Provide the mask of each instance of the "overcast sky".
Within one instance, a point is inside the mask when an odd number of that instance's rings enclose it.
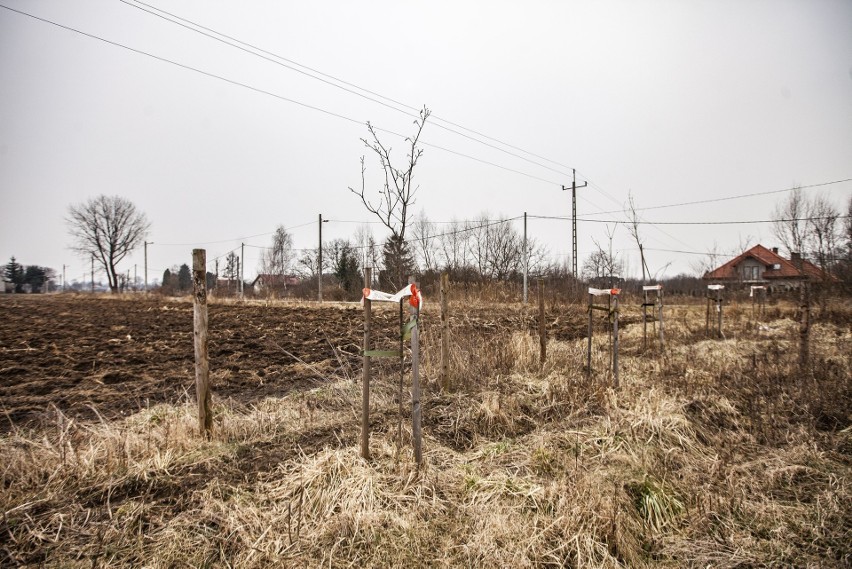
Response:
[[[489,216],[570,216],[571,168],[590,185],[578,191],[579,219],[624,220],[623,210],[629,192],[640,209],[852,179],[852,5],[851,1],[479,2],[326,2],[145,0],[152,6],[416,109],[426,105],[433,113],[421,136],[428,143],[414,176],[420,188],[414,210],[438,222]],[[351,237],[360,221],[374,221],[347,187],[359,185],[366,121],[395,133],[412,134],[413,111],[400,112],[199,34],[119,0],[0,0],[3,5],[163,59],[157,59],[5,9],[0,12],[0,259],[67,269],[69,281],[82,278],[89,265],[68,249],[67,207],[99,194],[120,195],[134,202],[150,218],[149,276],[158,280],[166,267],[190,261],[193,246],[206,247],[209,260],[246,242],[246,277],[257,271],[259,253],[278,224],[291,228],[296,247],[316,247],[318,213],[333,221],[324,225],[324,238]],[[699,254],[715,247],[729,251],[746,242],[777,246],[769,225],[643,225],[650,269],[666,276],[691,271]],[[785,192],[749,198],[643,211],[647,222],[765,221]],[[632,274],[639,274],[638,254],[623,225],[579,222],[580,261],[614,229],[614,248],[627,256]],[[530,218],[528,231],[560,261],[571,252],[570,221]],[[850,181],[805,190],[824,193],[844,211],[852,192]],[[441,118],[498,140],[485,140],[504,152],[441,128]],[[367,186],[380,184],[378,163],[367,155]],[[142,249],[120,268],[142,274]],[[382,138],[404,159],[404,140],[385,133]],[[372,225],[377,238],[385,237],[380,225]]]

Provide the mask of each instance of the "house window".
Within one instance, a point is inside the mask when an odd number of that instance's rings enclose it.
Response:
[[[749,281],[749,280],[754,281],[759,280],[759,266],[747,266],[743,268],[743,279]]]

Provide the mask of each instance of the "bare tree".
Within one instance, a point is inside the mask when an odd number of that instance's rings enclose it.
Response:
[[[281,276],[287,275],[292,269],[294,255],[292,235],[288,233],[283,225],[279,225],[273,235],[272,246],[264,251],[261,258],[261,272],[272,275]]]
[[[833,268],[839,247],[840,235],[838,226],[839,212],[824,194],[817,194],[809,206],[811,214],[808,224],[813,249],[812,254],[825,274]]]
[[[612,250],[612,243],[617,225],[611,231],[607,228],[607,235],[609,243],[608,250],[604,249],[597,240],[592,239],[597,248],[586,260],[583,265],[582,273],[585,279],[592,281],[599,285],[609,282],[607,286],[613,287],[615,284],[615,279],[622,278],[624,271],[624,264]]]
[[[359,191],[349,187],[350,191],[359,197],[367,210],[375,215],[392,234],[385,245],[385,260],[394,264],[392,278],[397,286],[403,284],[405,276],[402,272],[407,268],[405,262],[410,255],[405,238],[409,214],[409,208],[413,206],[418,187],[413,186],[413,171],[424,151],[418,145],[422,131],[431,113],[425,105],[414,122],[416,129],[415,135],[404,139],[409,146],[404,167],[400,168],[391,156],[392,148],[383,144],[379,138],[376,129],[368,121],[367,126],[372,140],[361,139],[364,145],[375,153],[383,170],[384,179],[376,201],[367,197],[366,188],[366,172],[365,157],[361,156],[361,170],[362,184]]]
[[[467,264],[467,256],[468,240],[470,237],[470,233],[463,230],[464,223],[453,219],[448,229],[440,234],[438,247],[440,258],[440,262],[444,269],[450,272],[457,272],[464,268]]]
[[[377,245],[374,238],[372,231],[368,225],[360,225],[356,231],[354,239],[355,243],[354,247],[359,253],[361,266],[375,268],[380,266],[380,258]]]
[[[66,221],[69,226],[69,231],[75,242],[71,249],[87,257],[91,256],[106,272],[111,291],[116,294],[119,290],[119,279],[116,267],[120,261],[143,241],[150,227],[150,223],[143,212],[137,210],[136,206],[127,199],[117,196],[100,195],[83,203],[69,206]]]
[[[628,210],[625,212],[628,218],[627,228],[631,236],[637,244],[640,252],[640,260],[642,272],[642,277],[643,285],[646,281],[646,277],[651,275],[648,268],[644,253],[644,249],[639,230],[639,217],[632,194],[628,193]]]
[[[415,218],[412,228],[413,240],[416,256],[419,262],[419,265],[424,272],[437,272],[439,268],[438,263],[438,257],[436,243],[437,239],[436,225],[427,218],[422,211],[421,214]]]
[[[807,251],[809,242],[807,218],[811,217],[809,203],[801,188],[797,186],[786,199],[776,205],[773,211],[773,232],[780,242],[789,253],[797,252],[804,255]]]

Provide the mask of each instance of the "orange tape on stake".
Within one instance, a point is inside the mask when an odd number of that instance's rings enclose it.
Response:
[[[412,307],[417,308],[420,306],[420,299],[419,292],[415,284],[412,283],[410,286],[411,295],[409,299],[409,302]]]

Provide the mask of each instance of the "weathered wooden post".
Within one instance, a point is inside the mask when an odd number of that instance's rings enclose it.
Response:
[[[649,306],[648,297],[648,293],[647,288],[643,285],[643,301],[642,305],[643,319],[643,349],[647,349],[647,307]],[[643,271],[644,273],[644,266]]]
[[[398,312],[399,332],[399,353],[398,357],[399,361],[398,400],[398,452],[401,451],[403,443],[403,404],[404,382],[404,346],[405,330],[403,318],[404,311],[403,307],[404,301],[404,297],[399,300]]]
[[[202,249],[194,249],[192,254],[194,310],[193,314],[196,391],[198,406],[199,429],[201,434],[209,438],[212,432],[211,394],[209,384],[208,335],[208,320],[206,278],[206,251]]]
[[[441,297],[440,301],[441,305],[441,388],[445,390],[450,390],[449,363],[449,332],[448,309],[448,303],[449,281],[447,272],[441,275],[440,293]]]
[[[619,300],[617,295],[612,295],[614,305],[613,312],[613,358],[612,363],[614,382],[614,386],[617,390],[619,386],[619,366],[618,362],[619,344],[618,324],[619,312]]]
[[[587,367],[586,369],[587,375],[590,375],[592,370],[592,352],[593,330],[593,299],[594,297],[590,290],[588,297],[588,333],[587,356]]]
[[[808,283],[802,281],[800,293],[800,321],[799,332],[800,336],[799,349],[799,363],[801,371],[805,371],[809,362],[809,340],[810,318],[810,293]]]
[[[715,305],[717,313],[718,327],[718,333],[719,337],[723,337],[722,331],[723,319],[723,299],[722,292],[725,287],[720,284],[707,285],[708,292],[707,301],[707,314],[705,328],[705,333],[709,336],[710,305],[712,301]]]
[[[370,366],[371,360],[367,353],[370,349],[371,339],[371,302],[368,298],[365,289],[364,300],[364,324],[363,347],[364,354],[363,359],[362,398],[362,419],[361,442],[361,455],[365,460],[370,458],[369,442],[370,436],[369,411],[370,389]],[[372,269],[367,266],[364,270],[364,288],[368,290],[372,282]]]
[[[411,339],[412,361],[411,367],[412,375],[412,431],[415,463],[419,466],[423,461],[422,455],[421,410],[420,391],[419,364],[419,331],[420,297],[419,292],[415,292],[411,297],[411,313],[414,320],[414,325],[411,330]],[[409,277],[409,283],[415,291],[417,289],[414,277]]]
[[[664,294],[662,284],[658,290],[659,308],[659,312],[660,334],[660,350],[665,350],[664,320],[663,312],[664,300]]]
[[[544,294],[543,279],[539,278],[537,282],[538,286],[539,324],[540,348],[540,369],[543,369],[546,359],[546,346],[547,342],[546,333],[544,300]]]
[[[720,289],[718,292],[718,334],[720,338],[723,337],[723,297]]]

